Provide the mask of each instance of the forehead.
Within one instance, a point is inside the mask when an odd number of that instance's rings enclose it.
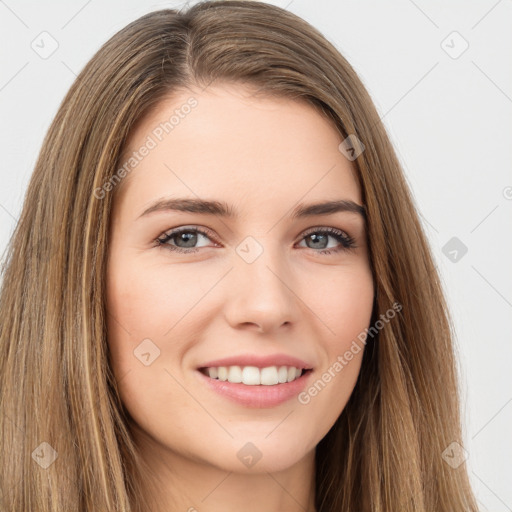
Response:
[[[316,195],[324,199],[345,197],[360,203],[361,197],[354,167],[337,148],[343,139],[332,120],[323,115],[313,106],[305,102],[281,97],[261,97],[253,87],[237,85],[222,85],[200,90],[181,91],[162,100],[134,129],[124,149],[122,161],[134,164],[125,183],[128,195],[143,203],[164,195],[236,198],[240,201],[252,199],[256,201],[280,201],[285,196],[294,196],[298,202],[305,193],[313,201]]]

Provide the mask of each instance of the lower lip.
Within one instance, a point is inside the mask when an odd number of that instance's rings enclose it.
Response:
[[[236,403],[247,407],[260,408],[267,408],[277,406],[291,399],[300,393],[304,389],[312,371],[310,370],[304,373],[297,379],[291,382],[273,385],[247,385],[240,383],[231,383],[227,381],[222,381],[208,377],[198,370],[197,372],[204,382],[214,391]]]

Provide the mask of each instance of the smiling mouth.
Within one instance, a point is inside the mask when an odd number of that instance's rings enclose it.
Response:
[[[205,367],[198,369],[202,374],[212,379],[235,384],[244,384],[248,386],[273,386],[292,382],[311,372],[313,369],[304,369],[291,366],[272,366],[261,368],[253,366],[238,366]]]

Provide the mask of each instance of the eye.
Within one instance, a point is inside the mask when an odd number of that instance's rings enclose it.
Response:
[[[193,253],[198,251],[199,249],[193,246],[197,243],[199,237],[209,238],[211,235],[209,231],[204,230],[194,227],[183,227],[174,230],[168,233],[164,233],[161,237],[157,238],[156,243],[161,246],[171,250],[183,253]],[[169,242],[176,240],[180,245],[171,245]]]
[[[321,228],[315,227],[307,231],[303,236],[303,240],[311,240],[314,247],[308,246],[308,248],[319,249],[323,250],[314,251],[326,255],[356,248],[355,240],[344,232],[338,229],[329,227],[327,228]],[[330,246],[329,248],[328,239],[330,238],[334,239],[343,247]]]
[[[344,232],[335,228],[320,228],[316,227],[309,230],[303,235],[301,241],[312,240],[312,246],[307,245],[307,248],[313,249],[315,252],[326,255],[356,248],[354,239]],[[201,248],[196,246],[201,237],[208,239],[213,238],[213,234],[208,230],[202,229],[195,227],[181,227],[165,233],[154,241],[159,246],[174,251],[182,253],[196,253]],[[328,242],[329,238],[336,240],[341,247],[329,246]]]

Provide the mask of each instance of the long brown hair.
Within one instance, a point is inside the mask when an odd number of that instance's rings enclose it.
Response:
[[[454,441],[462,445],[458,380],[452,326],[437,271],[401,167],[370,97],[352,67],[321,34],[302,19],[278,7],[254,1],[206,1],[183,12],[169,9],[152,12],[134,21],[108,40],[81,72],[64,99],[47,134],[27,190],[22,212],[6,254],[0,300],[0,439],[1,453],[0,498],[3,511],[143,511],[140,483],[143,471],[108,361],[104,283],[111,205],[118,188],[98,199],[98,191],[116,175],[124,145],[134,125],[160,101],[177,90],[223,82],[254,85],[260,94],[304,100],[334,121],[342,136],[356,135],[366,148],[354,162],[367,212],[368,241],[376,291],[372,322],[399,302],[401,310],[391,322],[368,339],[356,388],[340,417],[316,448],[316,507],[319,512],[363,511],[388,512],[477,511],[464,463],[456,468],[444,461],[443,452]]]

